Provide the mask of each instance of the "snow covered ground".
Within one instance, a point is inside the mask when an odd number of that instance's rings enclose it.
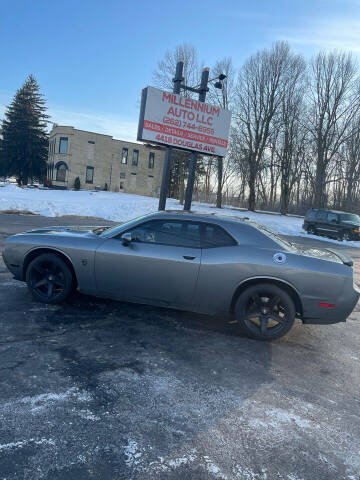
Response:
[[[130,194],[99,191],[52,190],[32,188],[20,188],[13,184],[0,184],[0,211],[8,210],[27,211],[46,216],[54,217],[66,215],[74,215],[95,217],[122,222],[157,210],[158,202],[157,198]],[[208,212],[216,212],[241,217],[248,217],[278,233],[288,235],[313,237],[319,240],[318,236],[310,236],[302,229],[303,217],[291,217],[261,212],[257,213],[229,208],[218,209],[208,204],[193,202],[192,206],[193,210]],[[183,209],[178,201],[173,199],[167,199],[167,209]],[[330,242],[360,247],[360,242],[342,242],[326,239]]]

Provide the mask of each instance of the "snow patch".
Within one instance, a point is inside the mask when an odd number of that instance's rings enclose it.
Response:
[[[79,388],[73,387],[62,393],[47,393],[34,396],[30,397],[30,396],[23,397],[13,402],[9,402],[4,404],[3,408],[12,408],[20,405],[29,406],[36,410],[37,409],[48,406],[50,404],[57,402],[62,402],[70,398],[72,398],[80,402],[85,402],[91,400],[91,396],[86,392],[79,391]]]
[[[133,467],[139,464],[141,460],[142,453],[139,451],[137,442],[132,440],[130,440],[128,444],[124,448],[124,452],[127,458],[125,461],[128,467]]]
[[[96,421],[100,420],[100,417],[96,415],[95,415],[89,410],[80,410],[77,412],[80,417],[87,420]]]
[[[297,415],[285,411],[280,409],[273,409],[267,411],[267,415],[272,418],[279,422],[285,423],[289,423],[294,422],[298,427],[303,428],[310,428],[313,426],[307,420],[303,419]]]
[[[124,193],[118,193],[101,191],[97,192],[89,191],[56,190],[21,188],[13,184],[8,184],[0,189],[0,210],[28,211],[45,216],[54,217],[69,215],[96,217],[117,222],[122,222],[156,211],[158,206],[158,198]],[[302,228],[303,218],[301,217],[255,212],[233,208],[216,209],[213,205],[193,202],[193,209],[202,212],[221,213],[238,217],[248,217],[280,234],[298,236],[305,236],[319,240],[318,236],[307,235]],[[177,200],[167,199],[167,209],[184,209]],[[340,242],[326,238],[326,241],[338,244],[360,247],[360,242]]]
[[[0,445],[0,452],[18,448],[21,448],[26,446],[30,444],[37,445],[55,445],[55,442],[51,439],[42,438],[38,440],[34,439],[30,439],[16,442],[12,442],[5,444]]]

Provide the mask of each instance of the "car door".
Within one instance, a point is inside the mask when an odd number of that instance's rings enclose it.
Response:
[[[239,266],[243,258],[247,258],[248,253],[244,250],[239,249],[236,241],[231,234],[219,225],[208,223],[204,223],[202,227],[201,246],[202,244],[202,256],[196,295],[196,310],[201,312],[215,314],[229,311],[230,305],[230,299],[233,292],[235,283],[240,281],[242,277],[248,274],[246,270]]]
[[[327,215],[327,234],[336,237],[339,231],[339,224],[338,226],[339,220],[339,216],[335,213],[329,212]]]
[[[329,232],[328,221],[327,212],[322,210],[319,210],[316,215],[316,229],[319,233],[320,234],[327,235]]]
[[[182,220],[162,219],[143,222],[114,238],[107,238],[100,246],[96,252],[95,263],[95,274],[99,293],[122,299],[174,306],[188,306],[192,304],[201,260],[200,237],[200,227],[199,223]],[[124,245],[120,237],[124,233],[130,233],[133,239],[128,246]]]

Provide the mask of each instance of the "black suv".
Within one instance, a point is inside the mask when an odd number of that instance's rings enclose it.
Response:
[[[360,240],[360,217],[355,214],[332,210],[311,209],[307,212],[304,220],[303,229],[310,234],[327,236],[341,240]]]

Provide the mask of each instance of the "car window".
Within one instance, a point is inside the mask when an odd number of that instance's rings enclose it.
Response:
[[[154,220],[138,225],[126,232],[132,233],[133,241],[141,243],[151,243],[164,245],[179,246],[194,248],[200,248],[200,224],[193,222],[165,220]]]
[[[306,220],[315,220],[316,216],[316,211],[312,210],[309,210],[306,214]]]
[[[111,236],[115,237],[118,233],[123,231],[128,227],[129,227],[140,220],[146,217],[147,216],[143,215],[138,217],[137,217],[129,221],[113,227],[97,229],[93,230],[93,232],[100,235],[101,236],[107,237]]]
[[[316,217],[317,221],[327,221],[327,212],[323,211],[318,211]]]
[[[334,213],[329,213],[328,212],[327,219],[330,222],[339,220],[338,219],[338,215]]]
[[[202,248],[210,248],[230,246],[236,245],[235,241],[224,229],[217,225],[204,224],[203,228],[202,243]]]
[[[354,214],[346,213],[344,214],[340,214],[340,217],[341,221],[350,222],[360,223],[360,219],[358,215]]]

